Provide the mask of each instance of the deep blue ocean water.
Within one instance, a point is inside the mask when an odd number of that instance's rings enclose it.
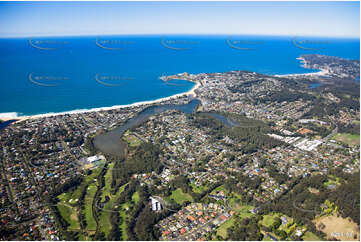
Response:
[[[156,99],[187,91],[192,88],[194,84],[186,81],[176,81],[176,85],[167,85],[158,78],[163,74],[170,75],[184,72],[193,73],[205,73],[222,72],[234,70],[246,70],[269,74],[307,73],[318,70],[303,69],[296,58],[303,54],[322,54],[336,56],[351,59],[359,59],[360,47],[359,39],[310,38],[304,37],[296,39],[297,47],[291,37],[239,36],[103,36],[98,38],[94,36],[84,37],[22,38],[0,39],[0,76],[1,80],[0,99],[0,113],[16,112],[20,115],[29,115],[113,106]]]

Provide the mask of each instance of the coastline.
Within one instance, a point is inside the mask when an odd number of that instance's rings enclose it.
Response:
[[[61,112],[53,113],[53,112],[41,114],[20,116],[15,112],[0,113],[0,120],[4,121],[13,120],[17,120],[15,123],[23,121],[29,119],[35,119],[62,115],[71,114],[85,113],[101,111],[106,111],[110,110],[126,108],[139,107],[144,105],[148,105],[155,104],[174,99],[178,98],[185,95],[190,96],[196,97],[195,90],[199,88],[201,84],[200,82],[187,80],[188,81],[197,83],[189,91],[177,94],[170,96],[147,101],[142,101],[129,104],[121,105],[116,105],[108,107],[104,107],[85,109],[80,109]],[[328,75],[328,70],[319,69],[319,71],[317,72],[289,74],[273,75],[275,77],[288,77],[311,76],[323,76]],[[309,69],[305,66],[306,62],[304,58],[298,57],[296,59],[301,61],[302,67]]]
[[[155,104],[175,99],[185,95],[187,96],[191,96],[195,98],[196,96],[195,90],[199,88],[201,84],[200,82],[195,82],[196,84],[189,91],[177,94],[170,96],[147,101],[142,101],[129,104],[121,105],[116,105],[108,107],[104,107],[87,109],[83,109],[73,110],[55,113],[50,113],[31,115],[17,116],[17,112],[0,113],[0,120],[4,121],[13,120],[17,120],[15,123],[30,119],[35,119],[62,115],[71,114],[85,113],[101,111],[106,111],[110,110],[126,108],[135,107],[139,107],[144,105]]]
[[[314,72],[299,74],[290,74],[274,75],[272,76],[279,77],[289,77],[306,76],[324,76],[328,74],[328,70],[321,69],[320,68],[318,72]],[[301,61],[302,67],[306,69],[311,69],[306,66],[306,61],[305,59],[301,57],[297,57],[296,59]]]
[[[328,74],[328,71],[326,70],[321,70],[323,69],[319,70],[321,71],[308,73],[298,74],[288,74],[274,75],[272,76],[279,77],[288,77],[305,76],[324,76]]]

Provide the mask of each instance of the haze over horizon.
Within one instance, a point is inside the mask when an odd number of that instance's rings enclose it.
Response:
[[[66,36],[115,35],[153,35],[164,34],[239,35],[300,36],[359,38],[360,34],[360,2],[354,2],[54,2],[0,2],[0,38],[17,37]]]

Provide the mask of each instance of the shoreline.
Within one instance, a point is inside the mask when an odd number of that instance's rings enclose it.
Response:
[[[300,74],[288,74],[274,75],[272,76],[279,77],[288,77],[305,76],[324,76],[328,74],[328,71],[326,70],[322,70],[322,69],[317,72],[313,72]]]
[[[108,107],[104,107],[85,109],[79,109],[61,112],[53,113],[53,112],[41,114],[31,115],[17,116],[18,113],[14,112],[0,113],[0,120],[5,121],[13,120],[17,120],[15,123],[23,121],[29,119],[35,119],[62,115],[71,114],[85,113],[101,111],[105,111],[117,109],[137,107],[145,105],[161,103],[162,102],[167,101],[178,98],[185,95],[190,96],[196,97],[195,90],[200,87],[201,83],[195,80],[196,85],[189,90],[189,91],[177,94],[170,96],[147,101],[142,101],[129,104],[121,105],[115,105]],[[293,74],[289,74],[271,75],[277,77],[287,77],[310,76],[325,76],[328,74],[328,70],[321,69],[317,72],[313,72],[300,74],[299,73]],[[305,67],[305,59],[301,57],[295,58],[301,61],[303,68],[309,69]],[[187,80],[187,81],[194,82],[194,81]]]
[[[318,72],[314,72],[299,74],[298,73],[294,74],[288,74],[274,75],[272,76],[279,77],[289,77],[306,76],[324,76],[328,74],[328,70],[321,69],[320,68]],[[306,69],[313,69],[311,68],[306,67],[306,61],[305,59],[301,57],[297,57],[296,59],[301,61],[302,67]]]
[[[30,119],[35,119],[62,115],[71,114],[85,113],[101,111],[106,111],[110,110],[126,108],[137,107],[145,105],[161,103],[162,102],[167,101],[178,98],[185,95],[187,96],[191,96],[195,98],[196,96],[195,90],[200,87],[201,83],[196,81],[194,86],[189,91],[177,94],[172,95],[167,97],[159,98],[154,100],[142,101],[129,104],[120,105],[116,105],[108,107],[104,107],[85,109],[80,109],[61,112],[53,113],[52,112],[48,113],[32,115],[17,116],[17,113],[15,112],[0,113],[0,120],[4,121],[13,120],[17,120],[15,123]]]

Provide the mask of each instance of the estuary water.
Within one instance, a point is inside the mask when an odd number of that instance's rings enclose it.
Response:
[[[187,104],[173,105],[157,105],[151,106],[145,109],[138,114],[133,118],[129,120],[123,125],[119,126],[114,129],[110,131],[96,136],[94,140],[94,144],[95,148],[107,154],[116,155],[114,156],[119,156],[123,155],[124,149],[124,145],[121,141],[121,137],[127,130],[139,125],[145,121],[153,115],[169,110],[176,110],[181,111],[187,113],[192,113],[197,107],[200,103],[200,100],[194,99]]]

